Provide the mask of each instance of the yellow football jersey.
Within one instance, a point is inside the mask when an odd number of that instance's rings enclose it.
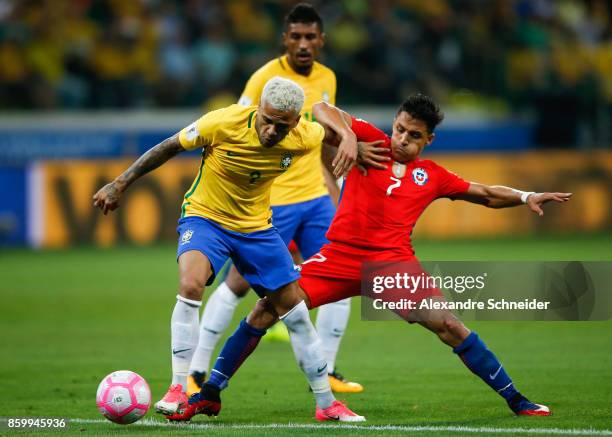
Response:
[[[187,150],[203,147],[202,160],[198,174],[184,198],[181,216],[201,216],[212,220],[228,230],[247,233],[271,228],[270,193],[273,181],[311,151],[320,149],[324,134],[322,126],[302,118],[296,127],[278,144],[272,147],[265,147],[260,143],[255,127],[257,106],[244,106],[235,104],[228,107],[210,112],[179,132],[179,142]]]
[[[254,73],[248,81],[239,101],[241,105],[258,105],[263,88],[266,82],[274,76],[280,76],[292,80],[301,86],[305,93],[305,102],[302,111],[303,118],[313,121],[312,112],[312,106],[322,100],[335,105],[336,89],[336,78],[333,70],[315,61],[310,76],[304,76],[295,72],[290,66],[285,55],[270,61]],[[311,200],[327,193],[321,168],[320,147],[308,154],[292,166],[291,170],[286,172],[275,180],[272,188],[271,205],[283,205]]]

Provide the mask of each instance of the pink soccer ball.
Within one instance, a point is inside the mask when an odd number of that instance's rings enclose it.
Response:
[[[97,390],[96,401],[99,410],[104,417],[113,422],[120,424],[130,424],[136,422],[146,414],[150,406],[151,400],[151,393],[148,385],[144,378],[134,372],[123,370],[114,372],[106,376],[100,383]]]

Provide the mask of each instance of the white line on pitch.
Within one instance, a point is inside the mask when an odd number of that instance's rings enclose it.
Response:
[[[171,427],[208,430],[221,429],[251,430],[280,429],[321,429],[325,428],[370,431],[430,432],[471,433],[489,434],[494,433],[521,434],[543,434],[576,436],[580,435],[595,436],[612,436],[612,430],[584,429],[544,428],[507,428],[452,426],[384,425],[362,425],[340,424],[326,425],[290,423],[286,424],[242,424],[176,423],[163,422],[152,419],[145,419],[133,425],[149,427]],[[71,423],[91,424],[110,423],[102,419],[71,419]]]

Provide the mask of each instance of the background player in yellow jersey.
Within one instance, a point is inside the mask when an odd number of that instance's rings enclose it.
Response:
[[[332,176],[326,189],[324,173],[329,173],[321,164],[321,148],[312,151],[293,164],[290,170],[277,178],[272,186],[271,199],[274,225],[285,242],[295,241],[303,258],[307,259],[319,251],[322,246],[328,242],[325,235],[336,211],[328,190],[339,190]],[[310,4],[300,3],[292,8],[286,17],[283,41],[286,51],[284,55],[270,61],[254,73],[248,81],[239,101],[242,105],[251,105],[259,102],[264,84],[272,77],[279,76],[293,80],[301,86],[305,93],[305,102],[301,116],[312,121],[312,106],[321,100],[335,105],[336,89],[336,78],[333,71],[315,60],[324,43],[323,22],[316,10]],[[246,295],[250,285],[243,279],[234,266],[231,266],[227,277],[209,297],[201,319],[199,343],[189,369],[188,394],[199,391],[208,371],[212,354],[221,336],[228,326],[240,299]],[[360,384],[348,381],[335,370],[336,355],[350,315],[350,298],[320,307],[316,325],[328,365],[328,369],[332,390],[338,392],[360,392],[364,389]],[[275,326],[284,330],[283,326]]]
[[[320,350],[320,342],[303,301],[298,299],[296,280],[300,275],[294,270],[292,259],[278,231],[271,225],[270,192],[272,182],[311,150],[319,148],[326,133],[321,125],[300,119],[300,114],[304,101],[304,93],[298,85],[287,79],[276,77],[266,83],[259,106],[233,105],[207,114],[175,135],[149,150],[116,179],[99,190],[94,196],[94,204],[106,213],[118,207],[123,192],[138,178],[184,150],[203,148],[202,162],[194,182],[184,197],[178,229],[179,235],[177,255],[179,270],[179,291],[171,320],[171,341],[173,372],[172,384],[163,399],[156,403],[156,411],[171,415],[186,406],[187,398],[184,390],[190,356],[198,341],[198,314],[205,285],[209,285],[229,257],[260,297],[267,297],[290,331],[296,357],[308,379],[316,400],[318,415],[322,410],[325,420],[365,420],[333,398],[327,375],[325,359]],[[215,389],[222,389],[233,372],[253,349],[265,332],[251,327],[245,318],[240,325],[243,329],[230,338],[222,363],[211,375],[210,382]],[[355,141],[347,139],[340,147],[335,162],[337,176],[350,169],[356,159],[357,149]],[[208,402],[206,413],[217,414],[221,405]]]

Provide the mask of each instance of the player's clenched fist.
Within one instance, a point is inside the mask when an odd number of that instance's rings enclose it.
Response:
[[[93,197],[94,202],[94,206],[100,208],[105,216],[108,211],[112,211],[118,208],[120,199],[123,193],[117,186],[116,182],[111,182],[100,189]]]

